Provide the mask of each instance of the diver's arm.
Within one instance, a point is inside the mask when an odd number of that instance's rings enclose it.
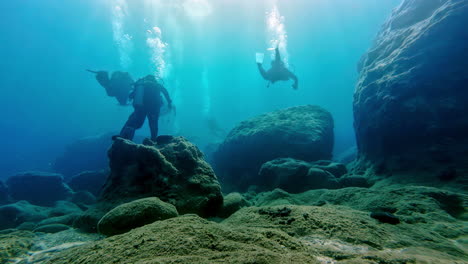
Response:
[[[260,73],[265,80],[269,80],[267,72],[265,71],[261,63],[257,63],[258,68],[260,72]]]
[[[173,107],[172,106],[172,101],[166,88],[162,86],[161,88],[161,92],[162,92],[165,98],[168,103],[169,108]]]

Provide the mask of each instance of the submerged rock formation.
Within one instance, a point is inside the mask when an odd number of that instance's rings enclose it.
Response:
[[[100,171],[88,171],[82,172],[74,176],[68,181],[68,185],[76,192],[81,191],[87,191],[92,193],[93,195],[98,196],[100,193],[106,181],[108,174],[109,176],[109,171],[105,170]]]
[[[173,205],[166,203],[155,197],[150,197],[148,198],[144,198],[120,205],[110,211],[99,220],[98,227],[99,233],[109,236],[125,233],[132,229],[161,220],[177,217],[178,213],[176,209]]]
[[[157,197],[164,201],[174,205],[180,214],[189,213],[195,213],[202,216],[210,216],[215,215],[222,205],[223,199],[218,181],[210,165],[204,161],[203,155],[197,147],[181,137],[159,136],[156,143],[148,140],[142,145],[121,139],[116,139],[109,152],[111,172],[104,187],[100,201],[113,203],[147,197]]]
[[[363,58],[359,66],[360,76],[354,96],[354,108],[355,126],[360,157],[361,161],[369,161],[381,171],[389,169],[402,170],[440,166],[468,164],[468,156],[466,151],[468,128],[468,89],[466,89],[468,82],[468,31],[466,27],[468,21],[468,2],[456,0],[405,0],[393,13],[384,25],[373,46]]]
[[[65,200],[71,197],[72,191],[63,181],[63,177],[59,174],[40,172],[27,172],[15,175],[7,179],[6,183],[8,188],[9,195],[13,201],[25,200],[35,205],[46,206],[52,206],[56,201]]]
[[[217,173],[228,188],[244,190],[253,178],[257,175],[263,163],[278,158],[293,158],[308,161],[314,161],[324,159],[331,159],[334,140],[333,128],[334,126],[331,114],[321,107],[308,105],[289,108],[258,116],[249,120],[242,122],[231,131],[214,155],[214,164]]]
[[[97,171],[107,169],[109,161],[106,153],[112,143],[111,138],[115,133],[109,133],[98,136],[80,139],[66,147],[65,151],[61,157],[57,158],[53,166],[54,171],[61,173],[67,178],[71,177],[85,171]]]
[[[335,163],[328,161],[321,161],[313,163],[287,158],[283,158],[270,161],[262,165],[258,177],[250,184],[258,186],[262,190],[272,190],[276,188],[280,188],[288,192],[297,193],[313,189],[319,189],[323,188],[332,189],[340,188],[339,178],[348,172],[346,168],[343,164]]]

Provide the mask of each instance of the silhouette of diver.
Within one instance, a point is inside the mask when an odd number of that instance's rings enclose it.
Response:
[[[275,50],[275,59],[271,64],[271,68],[267,71],[265,71],[261,63],[257,63],[258,68],[263,78],[271,83],[274,83],[278,81],[287,81],[291,78],[294,82],[292,88],[296,90],[298,89],[298,79],[295,74],[288,70],[285,65],[283,61],[281,61],[281,59],[278,47]]]
[[[158,134],[158,126],[160,111],[163,104],[161,93],[163,94],[168,104],[169,109],[173,108],[171,99],[166,88],[157,81],[154,75],[148,75],[140,79],[134,84],[134,88],[129,97],[133,102],[134,112],[129,117],[121,131],[119,136],[126,139],[132,140],[136,130],[142,127],[146,118],[148,119],[151,135],[151,140],[155,141]]]
[[[127,105],[128,103],[129,94],[133,87],[134,82],[129,73],[125,72],[117,71],[112,73],[112,75],[110,79],[107,71],[98,71],[86,70],[89,72],[96,74],[96,79],[102,87],[104,87],[108,96],[116,98],[120,105]]]

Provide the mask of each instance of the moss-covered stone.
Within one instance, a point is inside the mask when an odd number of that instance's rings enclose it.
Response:
[[[122,203],[141,198],[150,197],[157,197],[166,202],[173,204],[180,213],[195,213],[202,216],[215,216],[222,205],[223,199],[220,186],[216,176],[210,165],[205,162],[203,155],[197,147],[181,137],[160,136],[155,143],[147,139],[142,146],[127,140],[116,139],[109,152],[111,172],[102,193],[100,202]]]
[[[224,197],[223,207],[220,211],[219,216],[223,218],[227,218],[228,217],[240,209],[247,206],[250,206],[250,204],[240,193],[234,192],[235,193],[230,193]]]
[[[34,237],[34,234],[28,231],[18,231],[7,234],[0,235],[0,264],[8,263],[12,263],[11,260],[16,257],[27,252],[32,245],[32,241]]]
[[[313,161],[325,159],[331,159],[334,141],[333,126],[333,118],[329,112],[318,106],[307,105],[288,108],[261,115],[242,122],[230,131],[224,142],[220,145],[214,156],[214,165],[218,174],[226,186],[222,187],[244,192],[254,182],[261,167],[265,162],[279,158],[292,158],[307,161]]]
[[[133,230],[123,235],[118,235],[87,245],[65,251],[55,256],[47,262],[56,264],[67,263],[100,263],[105,258],[107,263],[233,263],[262,263],[266,264],[301,263],[319,263],[310,251],[309,253],[302,242],[280,231],[271,229],[251,228],[237,228],[210,222],[194,215],[183,216],[153,223]]]
[[[99,233],[109,236],[124,233],[135,228],[158,221],[178,216],[178,213],[176,209],[173,205],[166,203],[155,197],[151,197],[147,198],[144,198],[120,205],[110,211],[102,217],[98,223],[98,229]]]

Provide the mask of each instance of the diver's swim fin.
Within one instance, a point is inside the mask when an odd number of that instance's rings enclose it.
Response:
[[[259,64],[263,64],[264,58],[264,53],[256,53],[256,63]]]
[[[95,71],[87,69],[85,70],[91,73],[96,74],[99,72],[97,71]]]

